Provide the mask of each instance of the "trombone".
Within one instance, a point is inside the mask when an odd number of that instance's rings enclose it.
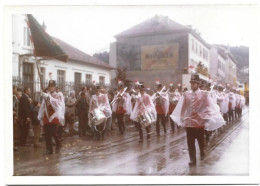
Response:
[[[156,97],[161,96],[161,93],[167,88],[164,86],[159,93],[157,90],[156,95]]]
[[[126,86],[124,90],[120,95],[120,92],[117,93],[117,94],[111,102],[111,106],[112,105],[117,101],[119,96],[121,96],[122,97],[127,88]]]

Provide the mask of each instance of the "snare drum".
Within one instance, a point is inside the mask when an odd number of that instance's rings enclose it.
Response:
[[[97,108],[93,110],[90,115],[92,118],[91,117],[91,122],[95,125],[99,125],[104,122],[106,121],[106,117],[104,113],[98,108]]]
[[[144,128],[150,125],[155,122],[156,122],[155,117],[151,112],[146,111],[146,112],[138,116],[138,121]]]

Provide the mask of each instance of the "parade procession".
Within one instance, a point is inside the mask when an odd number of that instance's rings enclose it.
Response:
[[[248,126],[249,94],[248,81],[243,80],[239,81],[237,58],[231,54],[230,46],[210,45],[196,32],[192,28],[182,25],[163,16],[156,16],[115,36],[116,42],[110,44],[109,59],[107,63],[96,56],[91,56],[55,37],[49,35],[45,29],[45,22],[41,25],[33,15],[13,15],[14,24],[18,24],[19,19],[26,28],[27,39],[33,52],[20,54],[17,61],[12,63],[18,65],[17,72],[13,77],[13,134],[14,176],[39,175],[173,175],[223,175],[244,174],[244,168],[242,173],[233,171],[232,167],[227,163],[228,169],[223,165],[231,159],[225,157],[225,152],[232,149],[232,143],[239,131]],[[25,170],[26,162],[30,167]]]

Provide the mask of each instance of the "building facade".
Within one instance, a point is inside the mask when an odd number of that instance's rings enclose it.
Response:
[[[210,54],[209,50],[210,46],[201,38],[199,34],[189,27],[182,25],[171,20],[167,17],[160,16],[156,16],[116,35],[116,42],[110,45],[110,65],[116,67],[123,68],[127,68],[128,70],[127,74],[129,79],[133,81],[136,79],[145,82],[146,86],[154,87],[155,80],[159,79],[164,84],[168,84],[172,82],[175,84],[180,83],[184,84],[183,74],[189,74],[194,73],[188,69],[193,68],[199,72],[202,79],[208,80],[208,74]]]
[[[228,59],[226,55],[222,51],[217,49],[218,48],[212,47],[210,51],[210,71],[211,79],[216,82],[218,83],[225,84],[226,80],[226,71],[229,69],[226,69],[227,59]]]
[[[40,75],[43,83],[46,87],[46,83],[51,79],[56,80],[58,86],[65,91],[68,91],[68,89],[79,89],[79,86],[86,85],[90,85],[94,83],[102,85],[109,86],[111,82],[110,70],[114,68],[104,62],[85,53],[57,38],[53,38],[56,42],[63,50],[69,57],[67,62],[62,62],[54,59],[52,60],[42,60],[39,65]],[[12,74],[14,83],[21,87],[29,86],[33,92],[39,92],[40,90],[39,77],[37,67],[35,63],[36,59],[33,55],[33,46],[30,40],[30,35],[27,24],[27,17],[24,15],[13,15],[12,23],[13,29],[12,37],[13,53],[13,70]]]
[[[229,84],[233,86],[237,86],[238,85],[237,80],[237,75],[236,73],[237,69],[236,62],[234,58],[231,54],[228,47],[227,47],[220,45],[212,45],[210,52],[211,53],[210,62],[210,72],[212,80],[222,84],[225,85],[225,84]]]

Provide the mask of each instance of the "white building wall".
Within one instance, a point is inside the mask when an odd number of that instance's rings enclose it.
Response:
[[[65,81],[68,82],[74,82],[74,73],[76,72],[81,73],[81,82],[85,82],[86,78],[86,74],[91,74],[92,76],[92,81],[99,83],[99,76],[104,76],[105,78],[105,84],[110,84],[110,70],[98,67],[88,65],[83,63],[70,60],[67,62],[63,62],[56,60],[49,60],[43,62],[40,67],[44,67],[46,68],[45,73],[46,80],[50,80],[49,73],[53,74],[51,76],[52,80],[57,80],[57,70],[61,70],[65,71]]]
[[[217,49],[212,47],[210,50],[210,69],[209,71],[212,78],[216,78],[217,71],[218,59],[218,54]]]
[[[189,34],[188,39],[189,46],[189,50],[188,55],[189,53],[189,58],[188,66],[192,65],[192,66],[196,67],[200,61],[209,71],[209,66],[210,66],[209,62],[210,56],[210,52],[208,48],[202,43],[191,34]],[[208,56],[207,59],[203,58],[203,49],[206,51]],[[197,52],[193,50],[192,49],[192,41],[194,42],[194,46],[196,49],[196,42],[197,44]],[[202,51],[201,53],[202,53],[200,56],[200,47]]]
[[[221,65],[219,65],[221,66],[217,65],[217,73],[220,78],[224,80],[225,78],[225,65],[226,61],[222,56],[218,54],[218,64],[220,61]]]
[[[24,34],[25,36],[24,30],[25,32],[24,28],[27,28],[28,30],[28,26],[26,21],[27,19],[25,15],[18,14],[12,16],[12,48],[13,52],[12,63],[12,70],[13,76],[19,76],[19,55],[28,54],[32,54],[33,50],[31,42],[29,47],[24,44]]]
[[[216,48],[212,47],[210,50],[210,74],[213,81],[220,82],[224,83],[225,81],[225,68],[227,61],[221,56]]]
[[[105,84],[107,85],[111,84],[111,79],[110,70],[106,68],[99,67],[93,66],[83,62],[71,61],[70,59],[67,63],[56,60],[43,60],[40,67],[45,67],[45,80],[49,80],[49,73],[52,73],[52,79],[57,81],[57,70],[64,70],[66,75],[65,80],[68,82],[74,82],[74,73],[77,72],[81,73],[81,81],[85,83],[86,74],[92,74],[92,81],[99,83],[99,76],[105,76]],[[13,45],[12,74],[13,76],[22,78],[22,61],[19,65],[19,55],[28,54],[32,54],[33,52],[32,43],[29,47],[24,44],[24,28],[29,28],[26,21],[27,17],[24,15],[18,14],[20,15],[13,15],[12,20],[12,47]],[[35,62],[33,61],[34,57],[25,61],[34,63],[34,80],[39,80],[37,68]],[[20,60],[23,61],[24,59]]]

